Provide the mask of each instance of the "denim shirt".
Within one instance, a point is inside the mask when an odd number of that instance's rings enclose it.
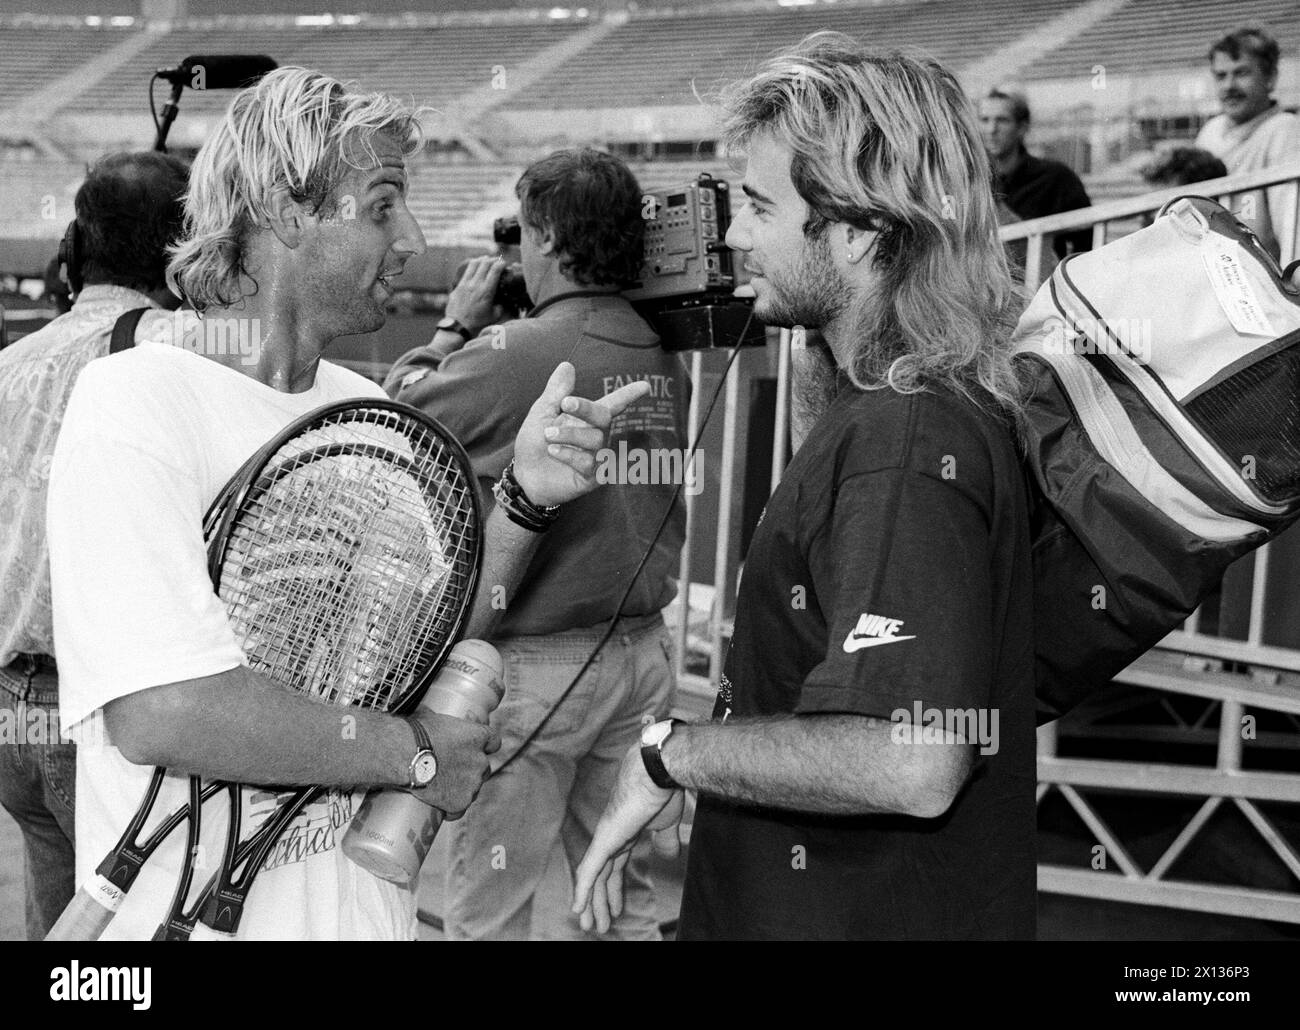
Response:
[[[134,289],[96,284],[82,289],[71,311],[0,352],[0,669],[11,663],[20,652],[54,655],[50,582],[45,523],[47,484],[52,454],[68,399],[80,372],[90,360],[107,354],[113,325],[127,309],[158,306]]]

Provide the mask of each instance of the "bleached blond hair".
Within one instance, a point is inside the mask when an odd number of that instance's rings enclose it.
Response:
[[[316,214],[330,214],[337,200],[335,192],[350,168],[368,167],[378,162],[372,141],[377,133],[392,134],[408,158],[422,147],[417,112],[392,95],[361,92],[356,86],[304,68],[281,67],[234,96],[217,131],[200,148],[190,172],[182,238],[169,249],[168,285],[197,309],[234,304],[243,297],[246,249],[251,231],[267,222],[273,190],[282,188]]]
[[[923,52],[872,50],[843,33],[818,32],[766,62],[754,76],[722,91],[723,138],[740,150],[755,133],[768,132],[791,153],[791,182],[812,211],[803,231],[812,240],[836,222],[879,233],[873,260],[881,276],[855,334],[855,350],[844,371],[859,389],[891,387],[902,393],[918,392],[929,383],[941,382],[980,405],[1013,417],[1020,411],[1022,392],[1012,366],[1008,341],[1021,305],[998,236],[990,170],[970,102],[951,73]]]

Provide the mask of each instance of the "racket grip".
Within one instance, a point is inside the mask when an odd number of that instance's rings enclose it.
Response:
[[[343,852],[350,860],[380,878],[407,887],[414,885],[444,817],[443,813],[404,791],[392,789],[371,790],[351,821],[342,843]],[[492,646],[481,640],[464,640],[453,648],[420,706],[436,712],[485,725],[504,695],[501,656]]]
[[[115,916],[122,894],[112,884],[97,874],[89,885],[84,885],[79,889],[44,939],[53,942],[97,941]],[[112,893],[106,895],[105,890]]]

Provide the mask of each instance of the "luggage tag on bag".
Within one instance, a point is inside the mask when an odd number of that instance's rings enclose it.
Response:
[[[1242,246],[1217,234],[1210,234],[1201,245],[1201,257],[1217,299],[1233,328],[1240,334],[1274,338],[1276,334],[1249,280]]]

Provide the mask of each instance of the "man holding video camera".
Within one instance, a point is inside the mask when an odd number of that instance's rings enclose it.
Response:
[[[516,426],[558,359],[577,367],[577,390],[596,398],[630,381],[649,381],[652,392],[613,424],[607,457],[627,454],[626,468],[610,461],[600,480],[613,484],[565,508],[560,517],[529,526],[544,536],[508,608],[502,595],[494,642],[506,659],[507,697],[492,719],[504,742],[476,808],[447,830],[451,848],[445,921],[449,939],[509,939],[581,936],[562,899],[549,909],[533,904],[558,842],[573,865],[583,855],[628,746],[638,739],[643,724],[666,717],[675,683],[672,644],[660,612],[676,593],[673,577],[684,534],[684,510],[672,500],[675,483],[633,472],[669,452],[684,458],[687,382],[683,369],[620,292],[640,274],[644,246],[643,195],[631,171],[616,157],[590,149],[556,151],[531,165],[517,182],[522,276],[533,305],[525,317],[491,325],[506,262],[494,256],[472,260],[453,292],[434,341],[399,358],[385,384],[391,395],[434,414],[462,441],[484,482],[497,479],[511,460]],[[629,869],[627,903],[612,932],[624,938],[658,939],[652,886],[636,861]],[[611,639],[578,678],[613,616],[620,616]],[[670,505],[674,508],[640,575],[632,579]]]

